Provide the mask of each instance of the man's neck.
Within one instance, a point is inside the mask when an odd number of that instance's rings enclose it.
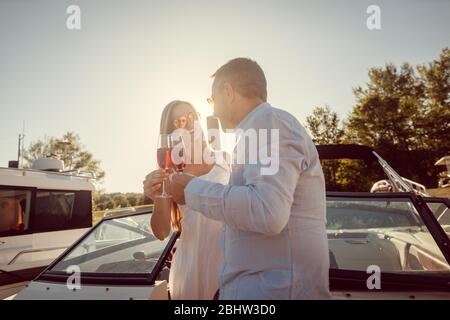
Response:
[[[233,127],[236,128],[247,115],[251,112],[257,107],[263,103],[265,102],[260,99],[250,99],[252,100],[247,100],[237,109],[241,112],[236,113],[236,114],[233,120]]]

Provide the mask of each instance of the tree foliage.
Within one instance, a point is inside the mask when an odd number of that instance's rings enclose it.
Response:
[[[399,68],[393,64],[387,64],[383,67],[369,68],[367,85],[354,88],[356,103],[348,117],[342,124],[336,114],[328,106],[316,108],[311,116],[307,118],[308,127],[316,143],[353,143],[366,145],[372,147],[390,163],[401,175],[419,182],[428,186],[434,186],[436,182],[436,172],[434,166],[436,160],[450,152],[450,52],[449,48],[444,48],[438,58],[427,64],[421,65],[415,67],[407,63],[402,64]],[[333,175],[327,182],[337,185],[355,185],[347,178],[339,177],[338,168],[334,168]],[[353,168],[347,168],[355,179],[363,177]],[[355,167],[348,162],[347,166]],[[324,171],[329,170],[328,166]]]
[[[67,170],[80,170],[94,173],[100,183],[105,176],[105,172],[101,169],[99,160],[95,159],[92,153],[86,150],[84,146],[81,143],[79,135],[73,132],[66,132],[61,138],[53,137],[47,137],[42,140],[33,141],[24,153],[25,167],[30,167],[33,161],[41,157],[54,157],[64,161],[64,165]],[[65,145],[61,142],[67,142],[71,144]]]
[[[313,142],[317,144],[338,144],[342,142],[344,135],[344,131],[343,126],[339,117],[337,113],[332,111],[328,105],[322,107],[317,107],[313,110],[313,114],[306,118],[307,126],[312,136]]]
[[[151,199],[147,198],[141,193],[109,193],[95,192],[93,198],[93,211],[102,210],[120,208],[139,206],[153,203],[152,202]]]

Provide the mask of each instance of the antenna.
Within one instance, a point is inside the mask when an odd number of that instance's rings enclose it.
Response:
[[[25,122],[23,119],[23,123],[22,138],[22,142],[21,159],[21,167],[23,167],[23,161],[25,150],[24,151],[25,139]]]
[[[23,133],[19,134],[18,145],[18,156],[17,160],[19,165],[19,167],[23,167],[23,161],[24,147],[25,129],[25,121],[23,121],[23,125],[22,132]]]
[[[58,145],[63,145],[64,151],[63,151],[64,153],[62,157],[64,162],[67,160],[68,160],[68,146],[72,144],[70,140],[66,138],[67,139],[62,140],[57,142]],[[70,155],[70,159],[69,170],[73,169],[72,168],[72,161],[73,157],[74,156]]]

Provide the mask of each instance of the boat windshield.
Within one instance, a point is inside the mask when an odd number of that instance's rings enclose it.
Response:
[[[75,266],[78,267],[81,273],[112,274],[110,273],[129,274],[150,274],[164,250],[170,238],[168,237],[162,241],[158,240],[153,234],[150,227],[150,221],[151,213],[135,214],[123,217],[116,217],[105,219],[95,226],[87,236],[66,253],[64,257],[48,271],[67,272]]]

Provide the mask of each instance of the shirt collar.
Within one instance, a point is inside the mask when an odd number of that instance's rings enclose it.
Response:
[[[261,110],[266,108],[271,106],[270,105],[270,104],[266,102],[263,102],[257,106],[244,117],[241,121],[236,127],[235,129],[245,129],[247,124],[254,115]]]

